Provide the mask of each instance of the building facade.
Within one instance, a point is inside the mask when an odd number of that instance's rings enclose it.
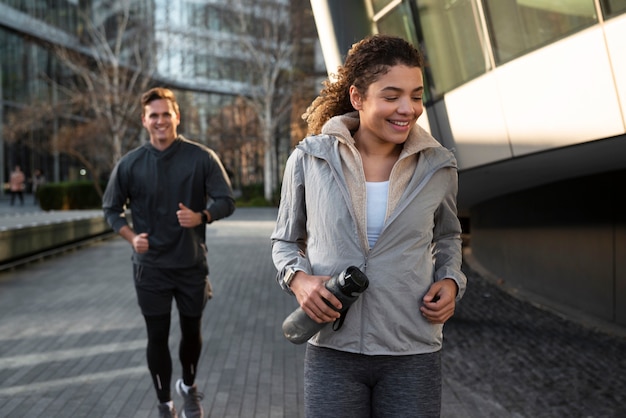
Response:
[[[79,179],[82,166],[76,159],[48,147],[49,140],[72,115],[59,115],[59,120],[44,129],[35,129],[16,140],[8,141],[9,115],[36,102],[54,103],[63,92],[50,79],[62,85],[67,74],[53,51],[55,46],[63,46],[89,55],[92,50],[84,42],[87,29],[83,16],[96,23],[109,20],[103,24],[107,31],[114,26],[114,17],[121,12],[123,4],[130,4],[131,21],[140,22],[151,30],[134,36],[150,38],[154,62],[150,75],[153,85],[164,85],[174,90],[181,104],[182,122],[179,131],[188,137],[205,143],[218,151],[238,184],[262,182],[265,144],[258,131],[259,125],[249,108],[234,112],[242,107],[242,98],[249,99],[258,93],[259,68],[250,64],[284,47],[291,53],[278,65],[284,75],[294,73],[293,68],[308,69],[317,44],[315,29],[308,2],[283,0],[268,1],[242,0],[227,2],[212,0],[197,1],[131,0],[104,1],[100,0],[0,0],[0,118],[3,122],[0,131],[0,180],[5,183],[13,165],[21,165],[28,177],[36,169],[43,170],[48,180],[61,181]],[[291,142],[289,112],[282,111],[272,128],[277,140],[273,153],[285,153]],[[261,39],[268,34],[248,33],[272,21],[285,34],[283,39],[267,39],[268,47],[257,57],[252,58],[250,46]],[[300,27],[290,26],[297,11]],[[301,36],[295,40],[287,37],[297,29]],[[314,86],[309,81],[307,95],[314,95]],[[247,125],[247,129],[237,132],[233,125]]]

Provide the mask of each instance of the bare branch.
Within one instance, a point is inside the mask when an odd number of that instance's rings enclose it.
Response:
[[[88,14],[80,14],[83,30],[81,41],[84,46],[71,48],[57,45],[51,47],[60,65],[61,76],[41,75],[47,81],[58,80],[54,84],[59,98],[56,103],[37,103],[8,116],[14,123],[8,136],[17,141],[27,133],[42,130],[49,139],[50,145],[79,161],[91,171],[94,176],[110,171],[118,159],[131,148],[137,145],[140,117],[139,95],[147,89],[155,68],[155,41],[149,22],[141,22],[132,19],[133,14],[131,9],[136,3],[129,0],[114,0],[107,5],[112,9],[97,23]],[[61,127],[52,139],[54,122]],[[25,120],[30,121],[30,126],[26,126]],[[103,16],[94,12],[93,16]]]
[[[290,118],[293,104],[300,80],[300,73],[295,70],[295,45],[303,39],[293,36],[293,29],[301,23],[299,18],[294,19],[297,13],[305,9],[291,9],[291,2],[283,0],[233,0],[234,20],[230,25],[239,28],[238,39],[242,60],[250,77],[249,82],[252,87],[245,99],[257,116],[265,150],[264,172],[265,198],[270,201],[278,185],[278,169],[277,154],[278,144],[282,141],[290,142],[289,135],[280,136],[280,127],[289,126],[287,122]]]

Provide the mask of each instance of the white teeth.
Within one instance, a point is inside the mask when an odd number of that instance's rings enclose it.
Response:
[[[395,121],[391,121],[389,122],[395,125],[402,126],[408,126],[409,122],[401,122]]]

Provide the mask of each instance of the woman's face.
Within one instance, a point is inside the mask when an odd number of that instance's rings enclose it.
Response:
[[[360,119],[360,125],[358,131],[359,140],[366,140],[370,142],[401,144],[405,142],[411,129],[423,111],[422,95],[424,89],[422,72],[419,67],[409,67],[405,65],[395,65],[386,73],[368,87],[366,95],[362,97],[353,85],[350,89],[350,97],[354,107],[359,111]]]

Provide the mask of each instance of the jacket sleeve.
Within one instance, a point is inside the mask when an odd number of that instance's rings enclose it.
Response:
[[[125,216],[125,206],[128,199],[127,183],[120,178],[123,174],[123,170],[119,161],[112,172],[103,196],[103,210],[105,219],[111,228],[117,233],[123,226],[128,225],[127,219]]]
[[[311,267],[306,255],[307,241],[307,233],[306,229],[307,217],[305,197],[305,187],[302,169],[302,152],[297,150],[289,157],[285,167],[281,193],[281,197],[276,225],[271,238],[273,262],[278,271],[276,279],[285,292],[291,293],[290,289],[283,284],[283,279],[288,269],[299,270],[311,275]]]
[[[457,300],[461,299],[465,291],[467,282],[467,278],[461,270],[462,258],[461,225],[457,215],[456,199],[458,187],[457,169],[449,168],[445,170],[447,177],[448,190],[438,209],[435,214],[435,225],[433,233],[433,253],[435,265],[435,280],[438,281],[447,278],[453,279],[456,283],[458,288]]]
[[[230,216],[235,211],[235,203],[229,178],[226,171],[218,157],[212,150],[208,150],[209,158],[208,174],[205,177],[205,189],[209,198],[207,209],[211,216],[211,222],[217,220]]]

